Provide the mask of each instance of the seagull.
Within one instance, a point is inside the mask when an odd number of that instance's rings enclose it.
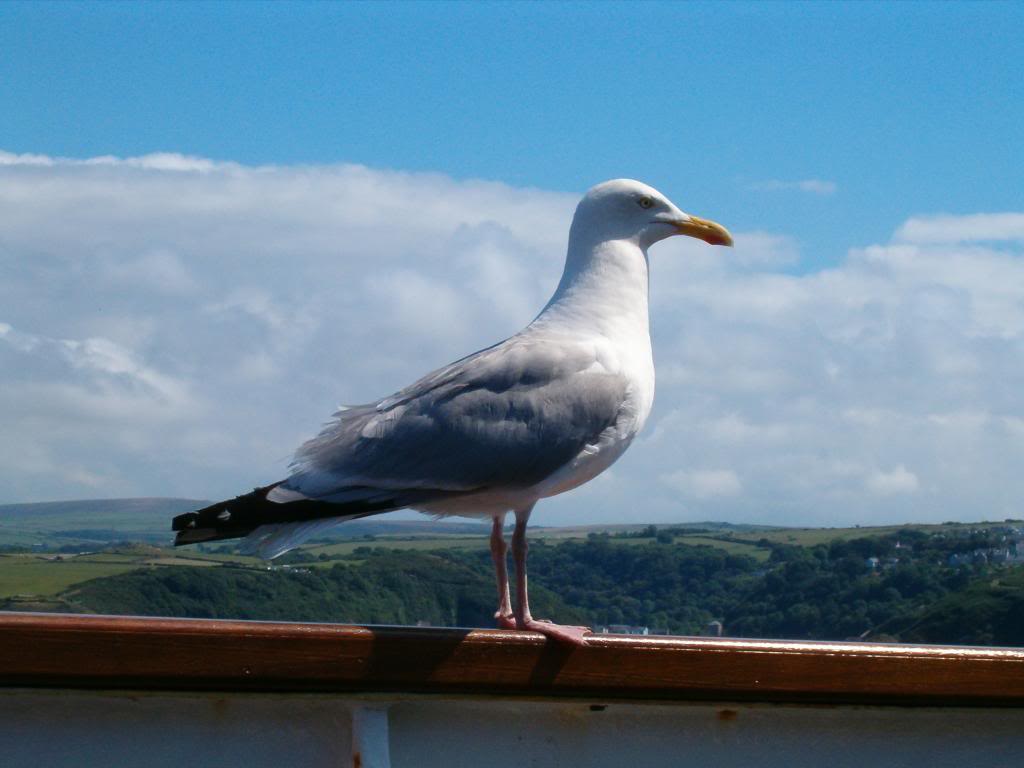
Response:
[[[621,456],[645,424],[653,404],[655,381],[648,312],[649,247],[673,235],[686,235],[713,245],[732,246],[732,237],[722,225],[683,212],[656,189],[635,180],[615,179],[593,186],[579,202],[570,228],[564,272],[551,300],[521,332],[428,374],[404,389],[373,403],[343,407],[318,435],[297,448],[288,478],[173,519],[177,545],[244,537],[243,549],[271,559],[340,522],[406,508],[433,515],[491,519],[490,549],[496,573],[498,604],[495,618],[500,628],[536,631],[557,642],[584,646],[589,628],[564,626],[531,617],[527,587],[527,523],[537,501],[574,489],[599,475]],[[509,513],[515,521],[511,542],[516,578],[515,605],[511,599],[504,528]]]

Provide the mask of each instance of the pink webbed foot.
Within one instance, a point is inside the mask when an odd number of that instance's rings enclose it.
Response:
[[[517,624],[513,614],[503,614],[500,612],[496,612],[494,616],[499,629],[517,629]]]
[[[575,646],[581,647],[587,645],[586,636],[592,634],[592,630],[588,627],[559,625],[549,621],[532,619],[517,623],[516,627],[521,630],[538,632],[556,641]]]

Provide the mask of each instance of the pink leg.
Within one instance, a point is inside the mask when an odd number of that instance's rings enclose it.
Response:
[[[495,615],[499,628],[516,629],[516,622],[511,607],[509,584],[507,569],[507,554],[508,548],[503,535],[503,530],[505,514],[493,516],[492,530],[490,540],[491,553],[496,575],[498,595],[498,609]]]
[[[557,641],[579,646],[586,645],[585,635],[592,633],[589,628],[557,625],[549,621],[533,619],[530,613],[528,602],[527,575],[526,563],[528,550],[526,535],[526,526],[533,506],[523,510],[515,510],[516,522],[512,540],[513,555],[515,560],[517,580],[517,589],[515,618],[517,627],[522,630],[536,631]]]

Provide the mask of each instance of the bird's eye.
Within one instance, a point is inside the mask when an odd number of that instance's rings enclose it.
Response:
[[[638,201],[637,201],[641,208],[647,209],[652,208],[654,204],[653,200],[649,197],[640,197]]]

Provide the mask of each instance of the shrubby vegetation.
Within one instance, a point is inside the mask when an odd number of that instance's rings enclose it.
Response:
[[[675,543],[673,532],[661,529],[642,541],[621,542],[605,535],[557,544],[536,542],[531,549],[531,600],[536,615],[568,623],[644,625],[683,634],[696,634],[712,619],[721,620],[730,636],[841,640],[856,637],[924,642],[1024,645],[1024,570],[1014,562],[1013,535],[998,529],[927,534],[914,529],[804,547],[762,539],[757,545],[769,555],[764,560],[714,547]],[[66,597],[82,610],[151,615],[471,626],[493,626],[495,591],[488,552],[452,549],[430,553],[363,546],[334,562],[324,562],[298,552],[290,554],[292,569],[166,567],[138,571],[83,583]]]
[[[203,568],[169,567],[144,570],[92,580],[78,586],[69,598],[76,607],[89,612],[180,617],[315,621],[353,623],[426,624],[438,626],[492,626],[496,600],[493,574],[434,554],[377,549],[365,561],[341,562],[326,567],[265,570],[230,567]],[[577,620],[583,617],[540,587],[535,597],[539,608]]]

